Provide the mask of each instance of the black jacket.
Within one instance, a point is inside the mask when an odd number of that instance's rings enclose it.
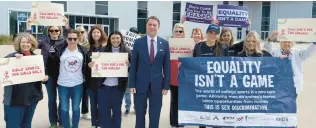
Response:
[[[207,42],[203,41],[201,42],[200,42],[196,44],[195,45],[193,52],[193,57],[201,57],[203,53],[202,54],[201,48],[204,43],[205,43]],[[216,47],[220,49],[221,55],[222,56],[228,56],[228,51],[227,47],[223,45],[218,42],[216,42]]]
[[[98,89],[97,85],[103,84],[102,83],[102,82],[101,78],[92,78],[91,75],[91,68],[89,67],[87,67],[86,81],[87,85],[86,83],[86,88],[91,90],[92,92],[96,92]],[[88,56],[93,56],[92,55],[92,52],[105,52],[105,47],[103,47],[95,48],[94,46],[90,46],[90,50],[88,52]],[[89,63],[93,60],[89,57],[88,59],[88,63]]]
[[[119,77],[118,80],[118,86],[123,93],[126,90],[128,81],[128,77]],[[123,53],[128,53],[128,59],[130,63],[131,61],[131,50],[127,47],[120,47],[120,52]],[[103,88],[101,87],[106,86],[102,83],[106,80],[106,78],[102,78],[99,80],[101,80],[98,86],[99,88]],[[105,50],[105,52],[112,52],[112,48],[108,47],[106,47]]]
[[[18,84],[4,87],[4,98],[3,102],[5,105],[12,106],[27,106],[33,103],[35,103],[43,99],[43,94],[41,81],[37,81],[39,82],[34,82],[28,83]],[[6,56],[5,58],[14,57],[15,57],[15,54],[23,54],[20,52],[15,52]],[[32,52],[31,53],[32,55],[36,55]]]
[[[228,50],[227,49],[228,53],[228,56],[237,56],[237,54],[243,50],[244,41],[240,41],[242,42],[239,42],[235,44],[234,44],[231,46],[226,46]]]
[[[51,71],[51,73],[53,77],[58,78],[60,65],[60,58],[64,52],[68,45],[66,42],[65,44],[57,45],[56,46],[55,50],[58,51],[51,55],[49,56],[47,61],[50,62],[47,65],[46,69],[52,70]],[[87,49],[86,49],[82,46],[78,44],[77,47],[78,47],[78,51],[82,54],[83,58],[82,67],[82,72],[84,76],[84,82],[85,82],[89,79],[87,74],[91,73],[89,72],[88,71],[88,66],[89,58]]]
[[[272,57],[272,55],[268,52],[264,50],[263,49],[262,54],[256,53],[251,54],[253,55],[246,55],[246,52],[243,51],[238,53],[237,56],[240,57]]]

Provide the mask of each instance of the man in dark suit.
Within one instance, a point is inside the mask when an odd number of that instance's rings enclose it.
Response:
[[[131,93],[135,93],[134,98],[135,102],[136,116],[136,128],[145,128],[145,118],[147,107],[147,99],[149,99],[149,128],[159,128],[159,122],[162,104],[162,95],[167,95],[170,85],[170,58],[169,43],[162,38],[157,36],[158,30],[159,32],[160,22],[158,18],[154,16],[152,16],[147,19],[146,23],[146,27],[147,35],[135,40],[133,49],[129,75],[129,86]]]

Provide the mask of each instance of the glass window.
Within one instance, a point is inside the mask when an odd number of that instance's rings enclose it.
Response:
[[[243,6],[243,1],[238,1],[238,6]]]
[[[105,25],[109,25],[109,19],[107,18],[102,18],[102,23]]]
[[[223,1],[224,6],[225,5],[228,5],[229,3],[229,1]]]
[[[108,1],[95,1],[95,4],[104,5],[108,5]]]
[[[181,12],[181,1],[174,1],[173,4],[173,12]]]
[[[262,6],[262,17],[270,17],[270,6]]]
[[[108,26],[104,26],[104,31],[107,35],[108,37],[109,33],[109,29]]]
[[[261,31],[269,31],[269,26],[263,25],[261,27]]]
[[[316,2],[314,0],[312,8],[312,11],[313,19],[315,15],[316,17]]]
[[[9,11],[10,17],[10,34],[12,35],[17,34],[17,12],[13,11]]]
[[[103,24],[102,19],[103,18],[97,18],[97,24]]]
[[[138,9],[138,18],[147,18],[147,10],[144,10]]]
[[[145,34],[146,32],[146,19],[137,19],[137,27],[140,33]]]
[[[64,6],[64,12],[67,12],[67,1],[51,1],[51,3],[57,3],[65,5]]]
[[[89,17],[83,17],[83,24],[89,24]]]
[[[110,26],[109,24],[110,28],[110,32],[113,32],[115,28],[114,29],[115,25],[114,19],[110,19]],[[107,34],[108,34],[108,33],[107,32]]]
[[[147,1],[138,1],[138,9],[140,9],[147,10]]]
[[[82,16],[76,16],[75,24],[76,23],[83,23],[82,20]]]
[[[181,18],[180,13],[173,13],[173,20],[180,20]]]
[[[268,26],[270,25],[270,18],[262,18],[261,23],[261,25]]]
[[[18,24],[19,28],[19,34],[21,32],[25,32],[26,28],[26,22],[20,22],[19,20]]]
[[[96,5],[95,8],[95,13],[101,15],[108,15],[108,6],[100,5]]]
[[[75,16],[69,16],[68,21],[69,19],[69,24],[70,28],[75,28]]]
[[[96,24],[96,18],[94,17],[90,17],[90,24]]]
[[[267,1],[269,2],[262,2],[262,5],[265,6],[270,6],[271,4],[271,2]]]
[[[38,26],[37,29],[37,33],[44,33],[44,26]]]

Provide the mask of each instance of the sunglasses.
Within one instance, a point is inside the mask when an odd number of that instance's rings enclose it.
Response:
[[[175,33],[183,33],[183,31],[175,31]]]
[[[56,33],[60,31],[61,30],[49,30],[49,32],[54,33],[52,32],[56,32]]]
[[[77,41],[77,38],[68,38],[68,41],[73,41],[71,40],[76,41]]]
[[[82,34],[83,34],[86,32],[84,31],[79,32]]]

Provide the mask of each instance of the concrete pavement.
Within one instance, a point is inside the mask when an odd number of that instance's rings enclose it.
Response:
[[[315,128],[316,124],[316,108],[316,99],[315,101],[316,93],[316,67],[315,69],[316,61],[316,51],[311,58],[304,62],[304,82],[305,80],[304,88],[304,92],[299,95],[297,100],[298,104],[298,114],[299,128]],[[48,128],[49,126],[47,100],[47,98],[45,86],[43,86],[44,98],[38,105],[33,119],[33,125],[32,123],[33,128]],[[169,112],[170,96],[169,94],[163,98],[163,104],[160,121],[160,128],[170,128],[169,121]],[[135,127],[135,115],[132,110],[132,114],[127,117],[123,116],[122,121],[122,128],[131,128]],[[13,46],[0,46],[0,57],[3,57],[9,53],[13,52]],[[0,108],[0,128],[5,128],[5,123],[3,117],[3,106],[1,103]],[[80,122],[80,128],[87,128],[91,127],[89,121],[81,119]],[[304,48],[308,46],[308,44],[295,44],[300,48]],[[0,88],[0,99],[3,100],[3,88]],[[124,102],[122,106],[122,111],[125,110],[124,106]],[[277,43],[274,47],[280,47]],[[148,114],[146,123],[148,123]],[[195,128],[193,127],[186,127],[189,128]]]

